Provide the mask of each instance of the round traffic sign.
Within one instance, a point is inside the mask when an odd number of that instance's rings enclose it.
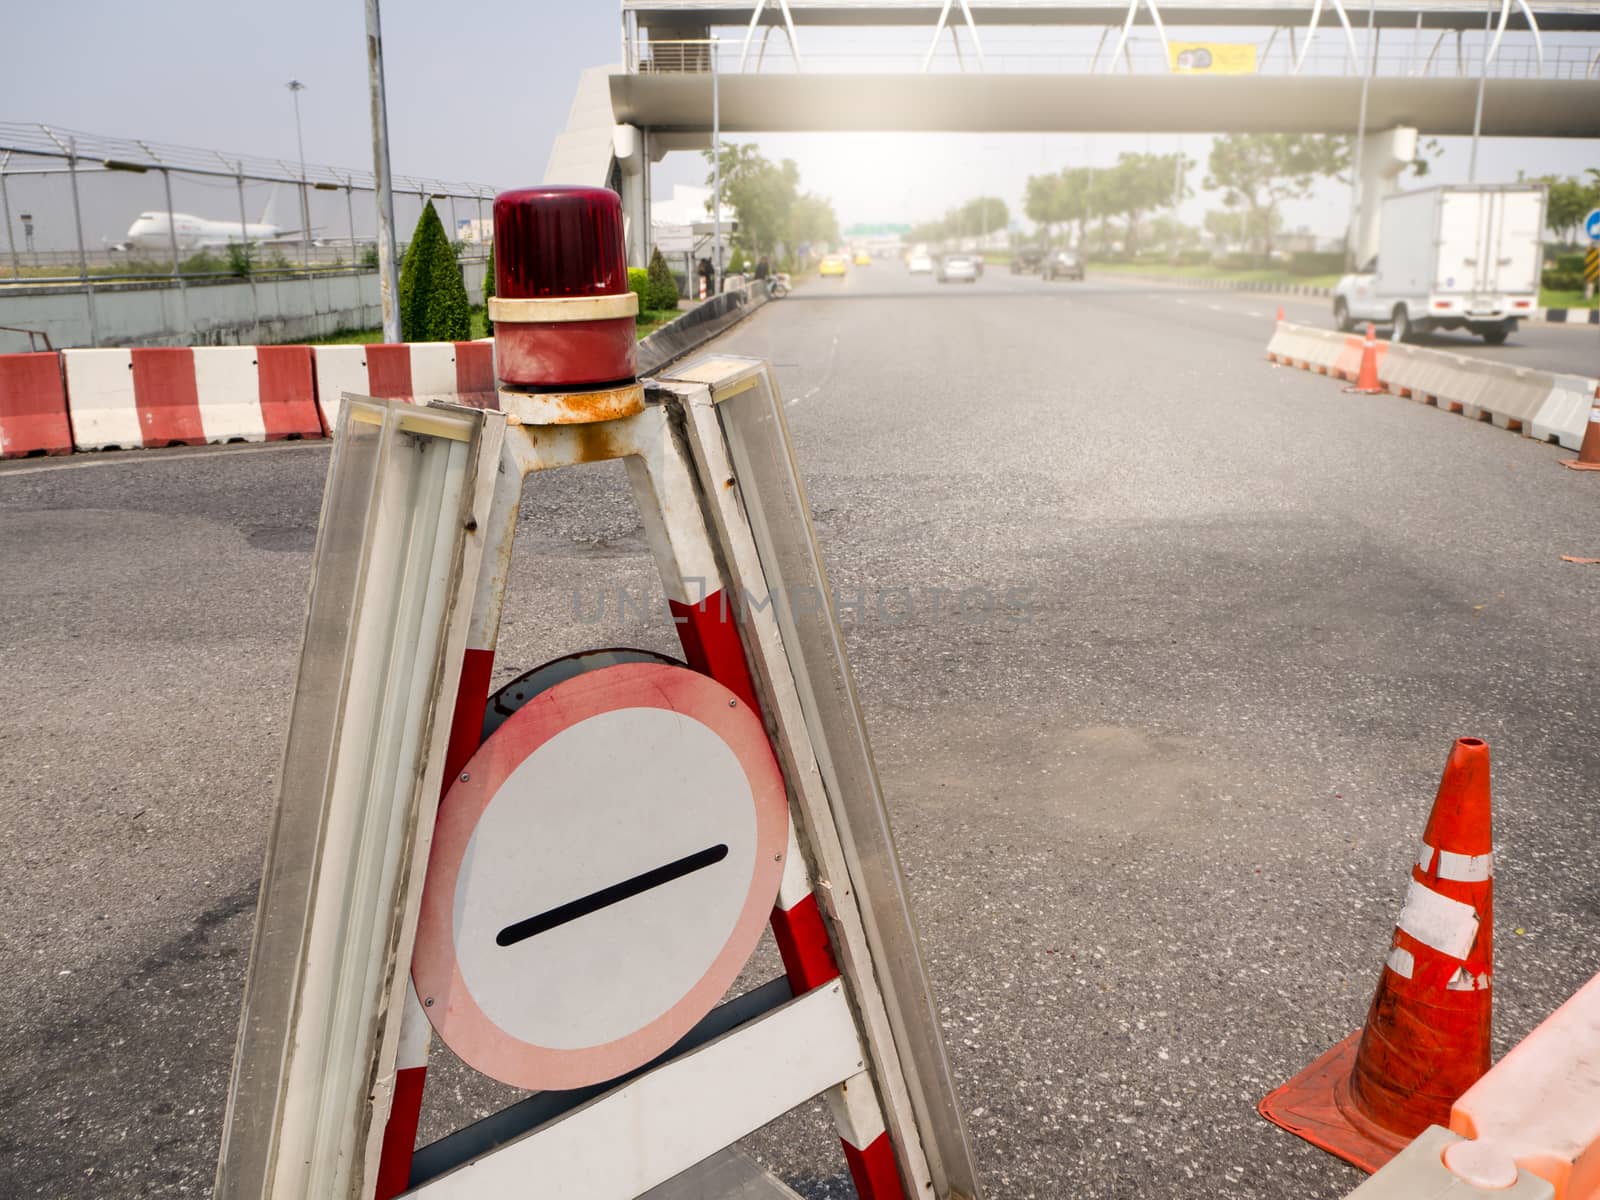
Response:
[[[1600,208],[1590,210],[1585,219],[1585,226],[1586,236],[1593,242],[1600,242]]]
[[[646,1063],[671,1046],[720,1000],[754,949],[777,894],[787,840],[787,792],[760,718],[722,685],[685,667],[637,662],[606,667],[561,682],[522,706],[481,746],[440,804],[422,902],[412,981],[435,1030],[457,1055],[483,1074],[526,1089],[564,1089],[602,1082]]]

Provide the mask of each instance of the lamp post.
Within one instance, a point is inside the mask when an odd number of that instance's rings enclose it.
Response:
[[[293,99],[300,173],[300,191],[302,262],[303,266],[308,266],[310,239],[311,234],[306,186],[306,176],[301,117],[298,94],[308,86],[297,79],[291,79],[285,86],[291,93]]]
[[[722,201],[720,155],[720,116],[716,54],[718,39],[714,34],[710,40],[712,88],[713,146],[714,179],[713,186],[714,246],[714,265],[712,283],[710,290],[713,297],[720,293],[723,274],[723,252],[721,210]]]
[[[395,219],[389,153],[379,0],[365,0],[366,30],[369,71],[369,93],[374,154],[375,195],[378,221],[377,242],[381,300],[385,342],[398,344],[402,339],[401,322],[398,307],[399,282],[394,225]]]

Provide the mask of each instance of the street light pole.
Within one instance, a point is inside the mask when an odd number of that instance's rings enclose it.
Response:
[[[402,342],[400,314],[398,308],[398,284],[393,191],[390,167],[382,53],[379,0],[365,0],[366,29],[369,70],[369,86],[374,157],[375,194],[378,220],[377,245],[384,338],[386,343]]]
[[[300,173],[300,192],[302,259],[303,266],[309,266],[309,249],[311,233],[306,188],[306,176],[299,94],[307,85],[297,79],[291,79],[285,86],[291,93],[293,99]]]
[[[1489,51],[1488,40],[1493,18],[1494,6],[1491,0],[1486,7],[1485,35],[1486,39],[1486,50],[1481,64],[1475,103],[1474,123],[1470,146],[1468,183],[1476,183],[1476,178],[1478,151],[1482,120],[1487,72],[1491,61]]]
[[[720,124],[719,93],[716,54],[718,38],[714,34],[710,40],[712,84],[714,185],[713,202],[714,228],[714,270],[711,290],[713,295],[720,293],[723,273],[723,252],[721,214]]]

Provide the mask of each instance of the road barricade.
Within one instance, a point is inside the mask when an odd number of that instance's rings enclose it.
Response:
[[[493,344],[488,342],[436,342],[321,346],[314,347],[317,396],[326,428],[331,431],[337,421],[340,397],[345,393],[424,403],[434,400],[447,400],[475,407],[496,408]]]
[[[78,450],[130,449],[322,436],[314,405],[309,350],[304,346],[246,347],[87,349],[61,351],[73,445]]]
[[[1588,426],[1597,386],[1596,380],[1572,375],[1553,376],[1550,391],[1525,432],[1537,440],[1558,443],[1567,449],[1580,450]]]
[[[0,458],[69,454],[73,448],[59,355],[53,351],[0,355]]]
[[[1597,383],[1593,378],[1548,372],[1406,344],[1378,340],[1376,346],[1379,384],[1396,394],[1539,440],[1580,449]],[[1267,360],[1341,378],[1354,378],[1360,363],[1363,338],[1278,321],[1267,349]]]
[[[1352,1195],[1352,1200],[1410,1200],[1414,1197],[1548,1197],[1552,1200],[1593,1200],[1600,1195],[1600,976],[1595,976],[1460,1096],[1451,1109],[1448,1130],[1436,1125],[1423,1132],[1404,1153]]]
[[[139,349],[82,349],[62,351],[74,447],[79,450],[129,449],[204,444],[205,438],[200,416],[192,350],[185,348],[143,348]]]

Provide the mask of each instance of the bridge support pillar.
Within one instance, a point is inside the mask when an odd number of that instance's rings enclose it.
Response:
[[[1388,130],[1366,135],[1361,146],[1357,209],[1353,215],[1350,236],[1355,269],[1363,268],[1378,252],[1381,201],[1399,190],[1400,175],[1417,157],[1418,129],[1407,126],[1399,126]]]
[[[618,124],[613,129],[613,153],[620,185],[624,218],[628,265],[642,267],[648,265],[651,248],[650,197],[650,172],[649,131],[632,125]]]

